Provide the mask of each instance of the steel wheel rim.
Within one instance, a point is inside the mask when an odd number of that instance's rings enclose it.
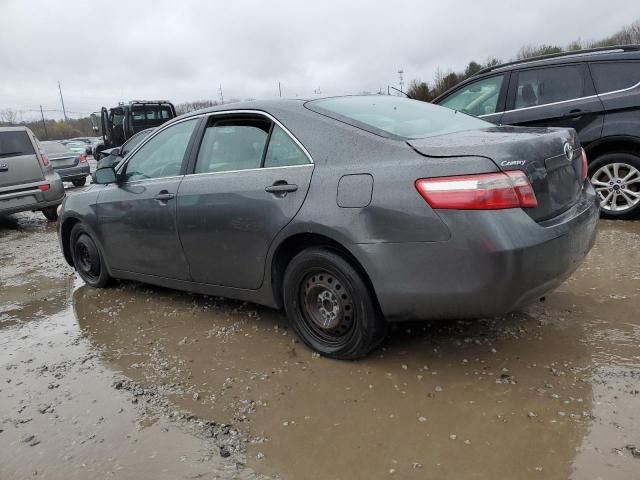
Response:
[[[326,270],[318,269],[308,273],[301,283],[299,290],[299,299],[305,330],[315,340],[333,346],[342,345],[350,336],[354,329],[356,321],[356,314],[350,289],[341,277]]]
[[[623,212],[635,207],[640,201],[640,170],[631,165],[621,162],[616,162],[605,165],[601,167],[593,173],[591,180],[600,200],[600,206],[605,211],[618,213]]]
[[[82,273],[92,279],[98,278],[100,271],[100,267],[99,260],[92,255],[87,244],[83,242],[77,242],[75,250],[77,263],[78,263],[77,267]]]

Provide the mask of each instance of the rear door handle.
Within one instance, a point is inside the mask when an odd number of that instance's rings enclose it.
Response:
[[[298,186],[294,184],[282,183],[284,184],[275,184],[271,186],[265,188],[266,192],[274,194],[285,194],[289,192],[294,192],[298,190]]]
[[[169,200],[173,199],[175,196],[175,194],[167,192],[168,191],[161,191],[159,194],[154,197],[155,200],[159,202],[166,202]]]
[[[590,111],[580,110],[581,109],[576,109],[568,112],[563,115],[564,118],[577,119],[584,115],[591,113]]]

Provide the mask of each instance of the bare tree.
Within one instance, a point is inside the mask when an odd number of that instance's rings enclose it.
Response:
[[[7,124],[13,125],[17,125],[21,120],[21,116],[22,118],[21,112],[11,109],[4,109],[0,111],[0,122]]]

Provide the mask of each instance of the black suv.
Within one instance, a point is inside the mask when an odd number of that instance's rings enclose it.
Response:
[[[548,55],[486,68],[436,98],[434,103],[480,117],[493,123],[526,126],[572,127],[576,130],[589,159],[589,176],[600,197],[602,217],[611,218],[630,218],[640,214],[640,44],[584,50],[561,54]]]

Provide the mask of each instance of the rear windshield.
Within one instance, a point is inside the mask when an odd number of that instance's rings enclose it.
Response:
[[[309,109],[371,132],[384,135],[412,139],[422,138],[468,130],[486,128],[493,124],[453,110],[428,103],[399,97],[379,95],[380,96],[357,96],[333,98],[310,101],[305,104]]]
[[[32,143],[26,131],[8,131],[6,132],[0,132],[0,158],[3,157],[25,155],[30,155],[35,153]]]
[[[48,155],[62,153],[70,153],[69,149],[64,145],[60,143],[56,142],[41,142],[41,146]]]

